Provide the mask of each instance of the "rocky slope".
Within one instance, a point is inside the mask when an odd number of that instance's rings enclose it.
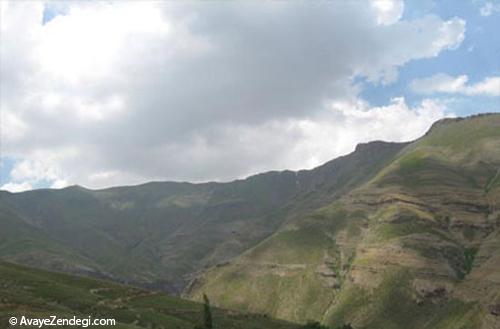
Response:
[[[443,329],[476,328],[493,329],[500,326],[500,116],[494,114],[462,119],[447,119],[436,123],[424,137],[404,147],[368,180],[326,205],[321,205],[288,221],[274,234],[226,264],[212,268],[196,279],[187,294],[197,300],[202,292],[209,294],[217,305],[264,313],[280,318],[300,322],[310,319],[320,319],[327,324],[351,322],[355,328],[422,328]]]
[[[104,278],[178,293],[182,291],[195,274],[209,267],[226,262],[265,239],[286,223],[338,198],[343,194],[366,182],[402,148],[404,144],[375,142],[359,146],[354,153],[331,161],[313,170],[271,172],[228,183],[191,184],[187,183],[160,182],[128,187],[119,187],[101,190],[90,190],[76,186],[60,190],[39,190],[20,193],[0,192],[0,258],[33,266]]]

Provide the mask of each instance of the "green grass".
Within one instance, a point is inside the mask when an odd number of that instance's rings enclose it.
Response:
[[[384,223],[379,225],[375,228],[374,233],[378,241],[384,241],[409,235],[423,233],[427,233],[434,232],[426,226],[416,221],[405,223]]]
[[[0,327],[4,329],[10,316],[45,317],[56,315],[62,318],[70,318],[74,316],[81,318],[86,318],[90,315],[94,318],[114,318],[118,324],[117,328],[147,328],[192,329],[197,325],[201,325],[203,312],[201,304],[169,296],[163,293],[142,290],[132,287],[58,273],[39,270],[0,261]],[[216,328],[247,329],[269,328],[274,329],[288,329],[297,328],[297,325],[275,320],[258,315],[235,312],[230,312],[214,308],[213,312]]]
[[[483,188],[490,189],[495,180],[491,180],[488,186],[486,180],[492,179],[490,171],[485,172],[482,166],[486,164],[498,163],[500,159],[500,114],[481,117],[475,117],[450,123],[440,124],[433,128],[428,134],[405,149],[396,160],[386,167],[372,181],[379,186],[399,185],[414,189],[421,187],[450,187]]]
[[[417,304],[417,298],[411,284],[412,275],[404,270],[400,271],[387,272],[381,285],[371,291],[352,286],[344,291],[327,314],[325,319],[327,323],[333,326],[342,323],[352,323],[356,329],[454,329],[479,328],[479,304],[463,302],[453,298],[444,298],[440,300],[421,299]]]
[[[495,188],[500,186],[500,169],[497,169],[497,170],[494,175],[491,179],[487,184],[485,188],[486,193]]]
[[[428,156],[425,152],[421,150],[416,151],[408,154],[400,159],[399,163],[400,169],[401,174],[411,174],[426,167],[428,163]]]
[[[459,121],[452,124],[446,124],[442,125],[437,129],[432,130],[430,134],[423,140],[422,144],[449,148],[454,151],[461,151],[473,148],[486,139],[500,138],[500,114],[477,117]]]
[[[414,189],[425,187],[437,187],[454,188],[459,187],[480,188],[474,177],[482,172],[466,171],[456,164],[429,152],[426,156],[422,150],[416,150],[405,155],[396,163],[392,169],[387,171],[384,175],[379,178],[378,185],[382,186],[399,185],[407,188]]]
[[[247,310],[254,313],[267,314],[274,317],[290,319],[292,321],[304,323],[308,320],[319,319],[326,310],[328,303],[335,295],[335,289],[324,286],[318,278],[314,267],[295,268],[275,267],[275,272],[267,272],[265,268],[252,264],[244,268],[234,272],[230,266],[217,276],[204,284],[203,291],[213,298],[222,307]],[[199,290],[194,297],[198,300],[202,297]]]
[[[355,285],[350,285],[342,291],[337,298],[334,305],[328,310],[324,316],[324,321],[331,326],[337,326],[343,323],[352,323],[354,319],[354,313],[360,311],[370,303],[370,296],[367,291]]]
[[[468,274],[471,272],[474,263],[475,257],[478,251],[478,248],[476,247],[472,247],[474,248],[469,248],[465,249],[464,254],[464,260],[465,260],[464,264],[465,269],[465,273]]]

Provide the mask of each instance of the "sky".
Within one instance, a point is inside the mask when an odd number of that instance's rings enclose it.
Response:
[[[479,0],[407,1],[394,0],[272,1],[116,1],[0,1],[1,14],[0,21],[0,189],[16,192],[39,188],[61,188],[76,184],[91,188],[138,184],[150,181],[227,181],[270,170],[307,169],[353,151],[357,144],[374,140],[407,141],[421,137],[437,119],[500,111],[500,2]]]

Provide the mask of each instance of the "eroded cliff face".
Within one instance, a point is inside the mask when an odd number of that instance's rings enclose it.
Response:
[[[325,207],[321,207],[291,222],[266,240],[223,266],[215,267],[202,274],[190,287],[188,294],[197,300],[202,292],[207,293],[215,304],[226,307],[243,309],[299,322],[315,319],[334,325],[350,322],[357,328],[500,328],[500,115],[489,115],[460,120],[446,120],[435,125],[426,136],[406,147],[366,183]]]

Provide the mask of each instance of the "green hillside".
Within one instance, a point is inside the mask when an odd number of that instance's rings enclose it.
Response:
[[[401,144],[379,142],[361,146],[352,154],[332,161],[312,170],[271,172],[228,183],[191,184],[187,183],[160,182],[128,187],[119,187],[102,190],[90,190],[76,186],[60,190],[38,190],[21,193],[0,192],[0,232],[6,236],[0,240],[0,258],[39,267],[104,278],[176,293],[180,293],[195,274],[204,269],[230,260],[274,233],[284,223],[316,207],[327,204],[341,195],[371,178],[378,168],[383,167],[390,158],[402,148]]]
[[[76,186],[60,190],[39,190],[20,193],[0,192],[0,258],[12,262],[111,280],[181,294],[198,302],[206,292],[215,306],[261,315],[300,323],[314,320],[333,327],[348,322],[356,329],[500,329],[500,113],[437,121],[425,136],[411,143],[373,142],[359,145],[354,152],[311,170],[271,172],[228,183],[209,183],[201,184],[158,182],[136,186],[91,190]],[[164,296],[180,303],[201,306]],[[160,291],[148,297],[163,296]],[[129,291],[143,291],[128,287]]]
[[[114,328],[145,328],[192,329],[196,326],[202,327],[204,313],[202,304],[171,297],[163,293],[142,290],[132,287],[114,284],[107,282],[34,269],[0,261],[0,328],[19,328],[8,325],[10,317],[45,318],[54,315],[60,318],[70,318],[74,317],[86,319],[90,316],[95,319],[115,319],[117,324]],[[213,323],[218,329],[259,329],[263,328],[276,329],[298,329],[297,325],[271,319],[260,315],[246,314],[212,308]]]
[[[301,322],[311,319],[320,319],[327,324],[350,322],[356,328],[376,329],[401,328],[447,329],[486,328],[500,328],[500,186],[498,182],[500,169],[500,115],[485,115],[464,119],[447,119],[436,123],[426,136],[404,147],[395,158],[365,183],[343,195],[339,200],[313,210],[288,223],[270,237],[223,266],[215,267],[202,274],[191,286],[188,295],[198,300],[201,291],[208,292],[217,305],[255,312],[268,312],[271,316]]]

